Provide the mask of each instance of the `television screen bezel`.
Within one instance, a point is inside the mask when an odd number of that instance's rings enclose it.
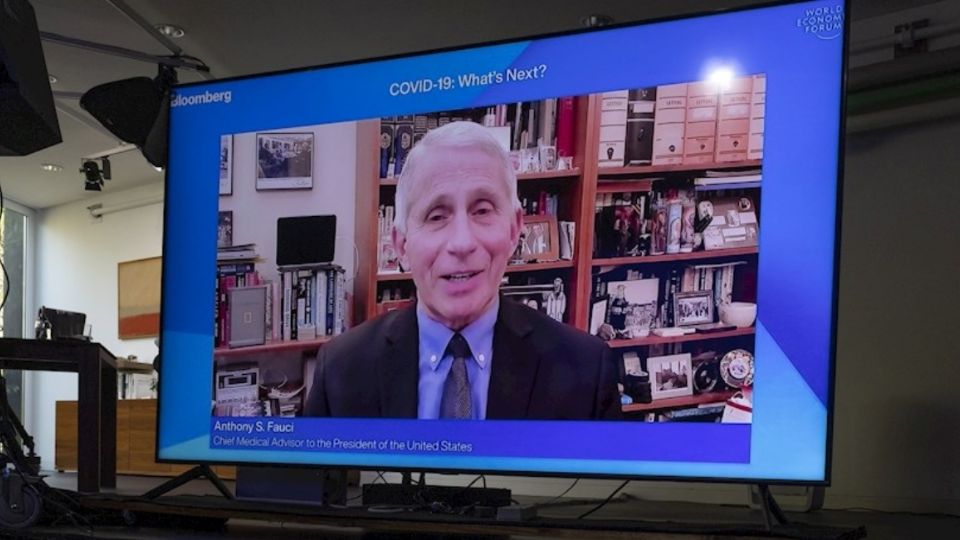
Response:
[[[157,463],[168,464],[300,468],[321,468],[337,470],[370,470],[451,474],[463,474],[560,478],[616,479],[646,481],[693,482],[725,484],[737,483],[829,487],[832,481],[832,453],[834,410],[836,386],[836,352],[839,278],[841,259],[841,236],[846,120],[847,82],[850,21],[849,14],[850,0],[836,0],[843,5],[843,29],[840,65],[839,119],[837,149],[836,189],[831,307],[831,318],[826,429],[823,480],[719,476],[683,476],[646,474],[636,475],[609,473],[505,470],[495,469],[445,468],[354,465],[257,461],[238,461],[160,458],[160,436],[155,439],[154,458]],[[806,3],[811,0],[776,0],[748,5],[645,19],[594,27],[539,34],[383,56],[335,62],[210,80],[176,84],[172,89],[177,90],[200,86],[306,72],[317,70],[476,49],[521,42],[588,34],[653,24]],[[162,361],[159,366],[157,388],[158,396],[155,433],[159,434],[163,410]],[[169,218],[170,204],[164,204],[164,225]],[[169,182],[169,172],[165,167],[164,174],[165,193]],[[162,325],[164,298],[161,288],[161,306],[160,319]],[[163,252],[168,248],[168,236],[163,234]],[[163,342],[159,340],[159,356],[163,358]],[[166,135],[167,148],[170,148],[170,132],[168,128]],[[166,266],[164,258],[161,271],[161,284]],[[172,107],[166,110],[168,127]]]

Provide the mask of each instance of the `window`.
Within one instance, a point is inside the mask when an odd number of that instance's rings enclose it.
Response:
[[[4,288],[8,288],[7,299],[0,313],[0,337],[26,337],[25,318],[24,314],[25,306],[25,265],[26,257],[27,215],[7,206],[3,210],[2,219],[0,223],[0,257],[6,270],[6,277],[0,271],[0,296]],[[8,400],[14,412],[22,419],[23,395],[23,381],[22,372],[18,370],[2,370],[6,379]]]

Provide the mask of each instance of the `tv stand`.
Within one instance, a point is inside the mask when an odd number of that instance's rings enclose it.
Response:
[[[787,525],[789,522],[782,510],[770,491],[768,484],[761,483],[757,485],[758,487],[763,517],[764,528],[768,532],[772,531],[775,525],[780,526]]]
[[[151,500],[155,499],[195,479],[206,477],[226,499],[233,500],[234,496],[229,490],[216,473],[208,465],[204,464],[196,466],[152,489],[142,496],[144,499]]]

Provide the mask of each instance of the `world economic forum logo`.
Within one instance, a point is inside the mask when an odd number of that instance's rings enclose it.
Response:
[[[827,6],[805,9],[803,15],[797,18],[797,27],[802,29],[806,33],[813,35],[820,39],[834,39],[840,36],[843,30],[844,24],[844,12],[842,3],[834,6]]]

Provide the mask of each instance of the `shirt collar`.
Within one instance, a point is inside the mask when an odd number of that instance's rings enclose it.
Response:
[[[461,335],[466,339],[475,360],[481,369],[485,369],[489,363],[492,352],[493,333],[499,310],[499,294],[489,308],[476,320],[460,330]],[[444,325],[429,317],[419,301],[416,310],[421,350],[426,353],[426,358],[429,362],[431,369],[436,370],[444,356],[448,344],[455,332]]]

